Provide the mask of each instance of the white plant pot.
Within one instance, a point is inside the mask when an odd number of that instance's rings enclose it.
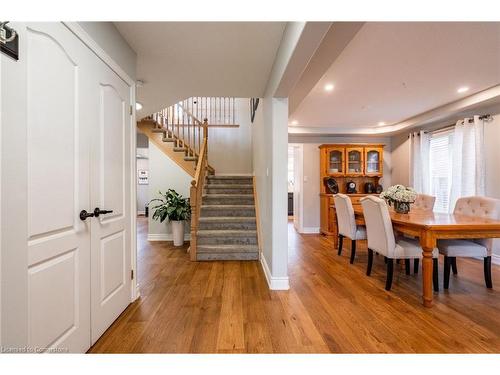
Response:
[[[182,246],[184,243],[184,228],[185,222],[183,221],[171,221],[172,227],[173,238],[173,242],[174,246]]]

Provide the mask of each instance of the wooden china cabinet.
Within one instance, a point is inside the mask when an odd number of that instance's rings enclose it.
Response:
[[[325,144],[320,146],[320,230],[323,235],[334,235],[335,248],[337,245],[337,224],[333,196],[327,186],[326,179],[333,178],[336,182],[340,193],[347,194],[347,183],[353,181],[356,185],[356,192],[348,194],[354,206],[360,204],[360,199],[370,194],[366,191],[367,184],[371,183],[372,188],[376,188],[380,184],[380,180],[383,176],[383,158],[384,144]]]

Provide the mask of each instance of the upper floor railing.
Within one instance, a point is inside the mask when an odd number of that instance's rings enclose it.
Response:
[[[190,97],[151,115],[156,122],[159,129],[166,130],[167,134],[173,135],[176,139],[176,147],[186,147],[188,150],[188,156],[197,156],[201,153],[201,148],[204,136],[204,131],[203,124],[206,118],[207,126],[228,127],[237,126],[237,112],[236,99],[231,97]]]

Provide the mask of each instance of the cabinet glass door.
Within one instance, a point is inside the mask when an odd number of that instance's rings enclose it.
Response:
[[[382,154],[383,150],[380,148],[365,148],[365,167],[366,175],[377,176],[382,176],[382,164],[383,166],[382,158]]]
[[[379,173],[380,171],[380,153],[375,150],[371,150],[367,152],[367,173],[370,174],[375,173]]]
[[[344,173],[343,168],[343,156],[344,154],[342,150],[332,150],[327,154],[329,155],[328,166],[328,173],[331,174],[342,174]]]
[[[356,149],[350,149],[352,150],[348,150],[347,155],[348,161],[347,159],[348,164],[347,173],[350,174],[363,174],[362,155],[363,155],[362,150]]]

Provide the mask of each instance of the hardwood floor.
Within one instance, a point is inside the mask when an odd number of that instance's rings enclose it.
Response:
[[[269,291],[259,262],[190,262],[185,248],[174,248],[163,242],[146,242],[147,221],[139,219],[138,274],[142,297],[128,308],[91,349],[91,353],[140,353],[144,352],[183,353],[399,353],[459,353],[500,352],[500,267],[493,265],[493,281],[497,289],[489,290],[484,286],[482,261],[458,259],[458,275],[451,277],[449,291],[442,290],[442,264],[440,264],[440,292],[434,295],[434,306],[431,310],[421,305],[421,274],[406,276],[403,263],[395,272],[392,291],[384,291],[385,271],[383,257],[375,256],[371,278],[365,275],[367,259],[366,244],[359,240],[355,264],[349,265],[350,243],[345,240],[343,255],[338,257],[330,239],[319,235],[298,235],[289,224],[289,257],[290,291]]]

